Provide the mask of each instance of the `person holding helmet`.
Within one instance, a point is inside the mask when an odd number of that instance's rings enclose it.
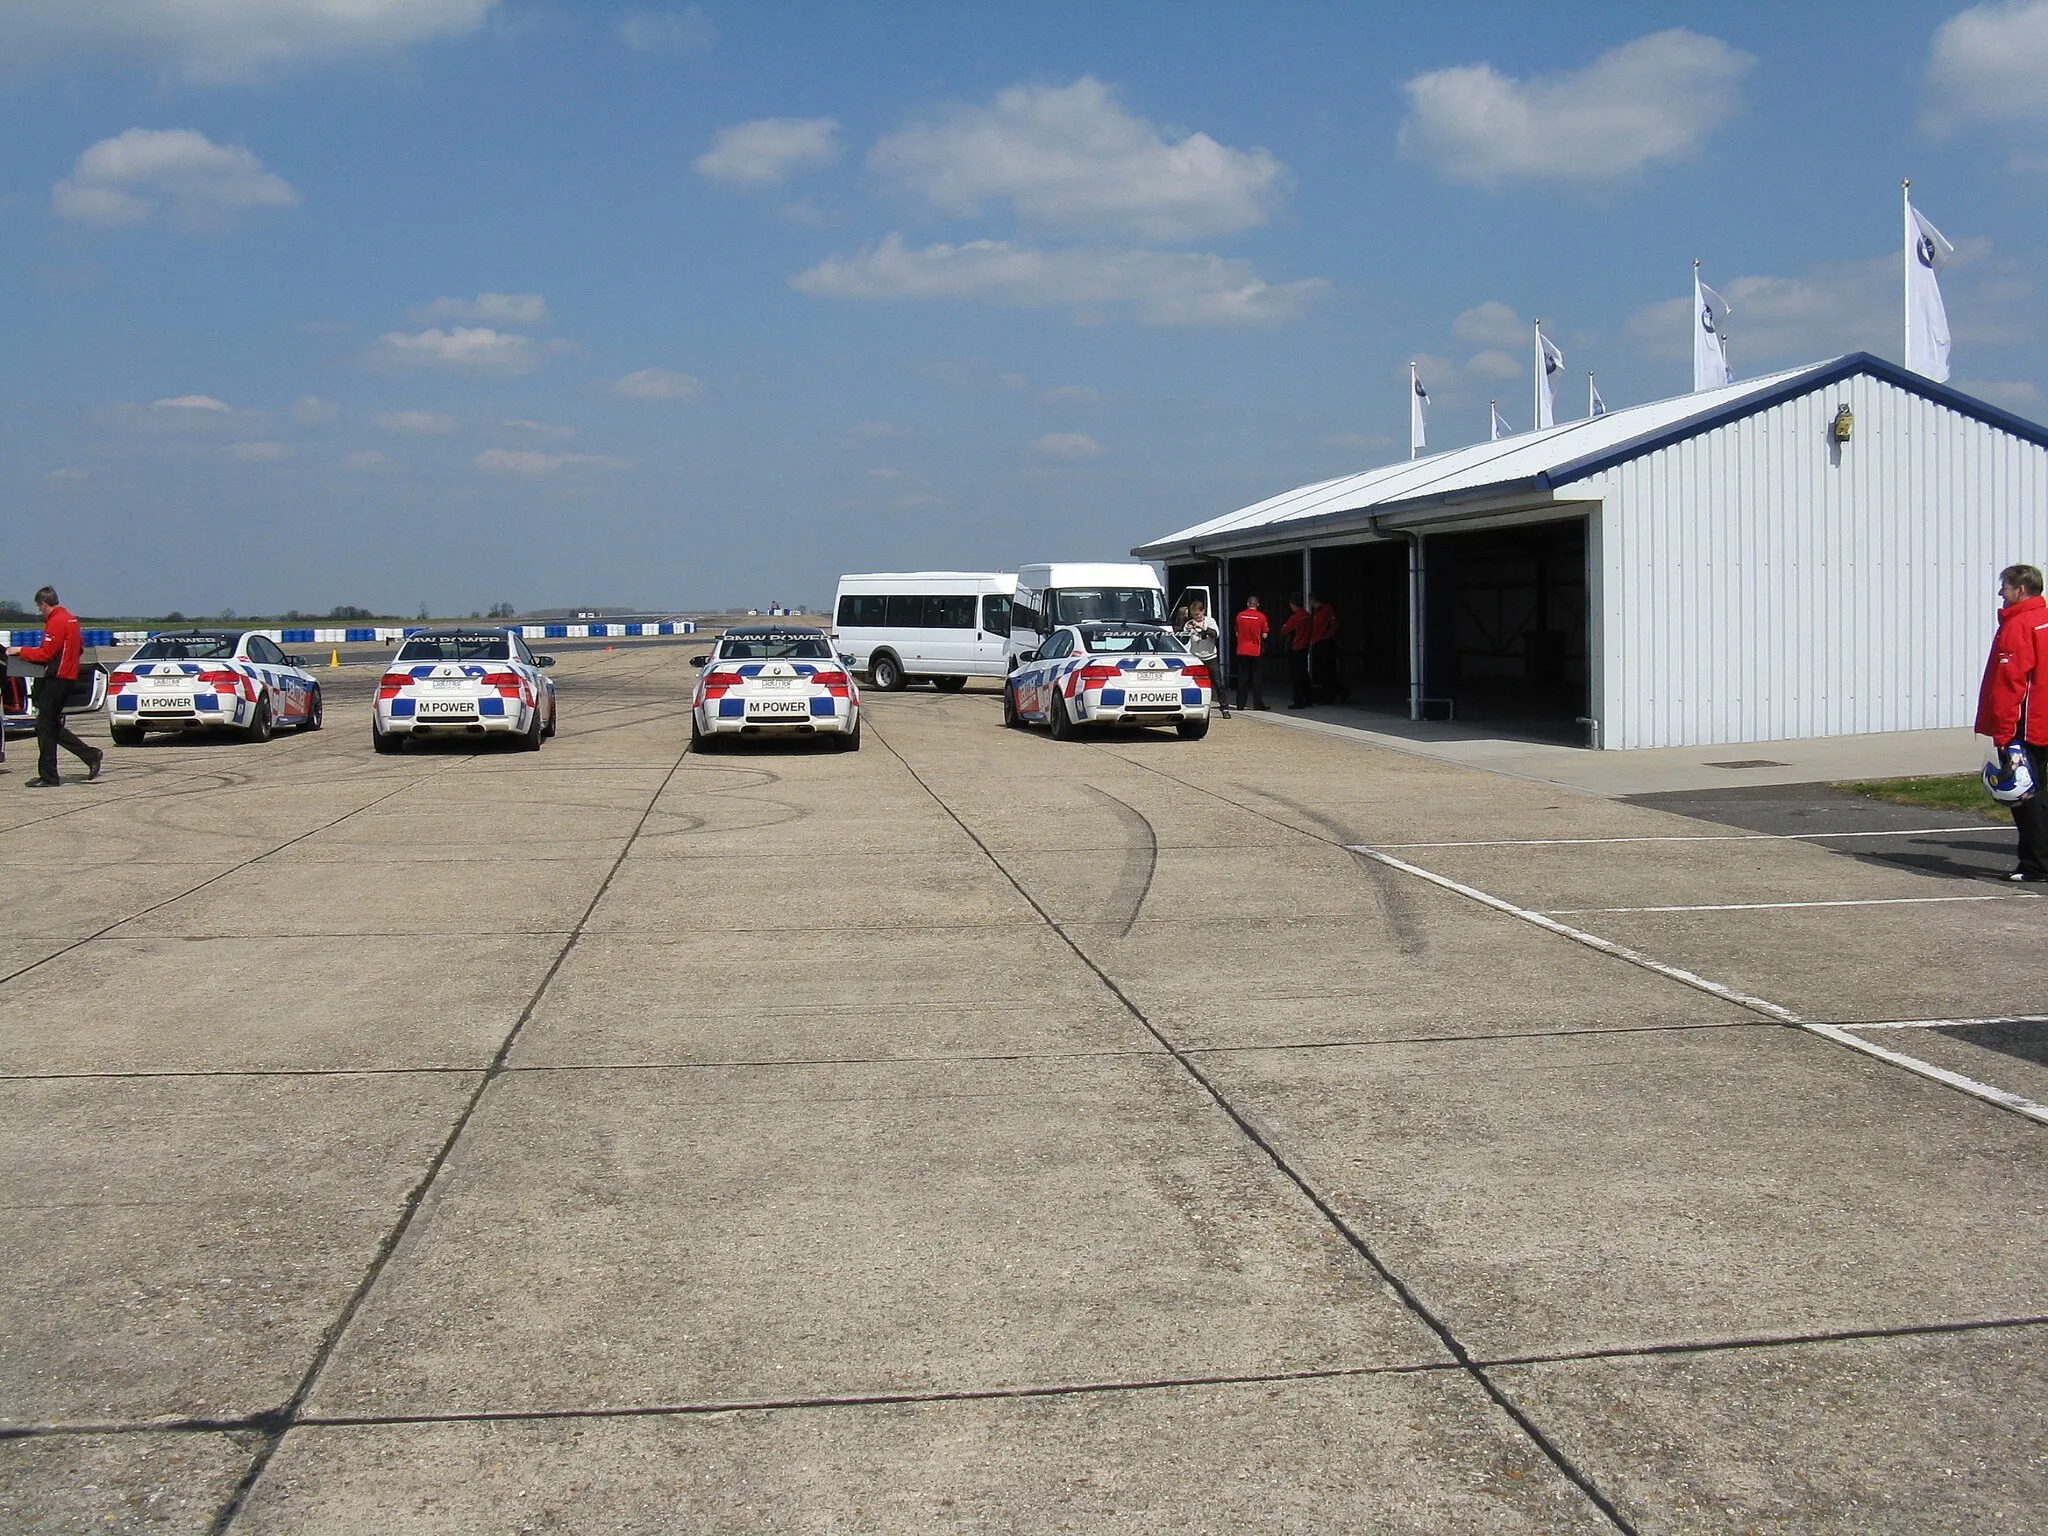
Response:
[[[2010,804],[2019,840],[2017,866],[2007,878],[2016,882],[2048,882],[2048,749],[2048,697],[2038,697],[2044,669],[2048,669],[2048,600],[2043,600],[2043,571],[2032,565],[2011,565],[2001,572],[1999,627],[1985,667],[1975,730],[1991,739],[2002,761],[2020,757],[2030,774],[2034,792],[2020,800],[1999,799]],[[2017,763],[2005,768],[2006,774],[2017,780]]]
[[[84,743],[64,725],[64,713],[78,680],[82,647],[82,633],[76,618],[60,605],[54,587],[44,586],[34,596],[44,622],[41,644],[23,647],[18,654],[23,660],[44,666],[43,674],[34,681],[33,694],[38,752],[38,775],[24,783],[25,788],[55,787],[61,783],[57,771],[57,747],[61,745],[87,765],[88,781],[99,778],[105,753]]]

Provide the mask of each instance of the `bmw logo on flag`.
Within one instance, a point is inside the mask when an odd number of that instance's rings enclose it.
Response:
[[[1935,247],[1931,238],[1922,233],[1917,245],[1917,254],[1922,265],[1932,269],[1934,265]]]
[[[1716,334],[1716,328],[1711,307],[1703,304],[1701,318],[1702,328],[1709,334]]]

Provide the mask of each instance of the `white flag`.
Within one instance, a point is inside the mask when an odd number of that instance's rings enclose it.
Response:
[[[1605,415],[1607,409],[1594,381],[1593,375],[1589,372],[1589,418]]]
[[[1411,458],[1425,451],[1428,410],[1431,399],[1411,364]]]
[[[1941,383],[1949,380],[1951,336],[1936,276],[1953,254],[1954,247],[1908,201],[1906,205],[1906,346],[1905,367]]]
[[[1512,429],[1506,419],[1498,409],[1497,403],[1490,401],[1491,421],[1491,440],[1498,441],[1511,435]]]
[[[1555,378],[1562,370],[1565,359],[1560,349],[1542,334],[1539,323],[1536,333],[1536,427],[1540,429],[1553,427],[1555,423]]]
[[[1701,281],[1696,263],[1694,272],[1693,331],[1694,391],[1718,388],[1733,382],[1733,375],[1727,359],[1725,319],[1731,308],[1725,299]]]

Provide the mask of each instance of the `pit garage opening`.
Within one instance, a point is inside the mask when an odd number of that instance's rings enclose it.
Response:
[[[1583,516],[1481,531],[1433,535],[1425,538],[1425,695],[1452,699],[1455,719],[1582,743],[1592,710],[1587,565],[1587,524]]]

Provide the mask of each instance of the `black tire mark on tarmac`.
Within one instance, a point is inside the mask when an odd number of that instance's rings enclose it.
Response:
[[[1617,1530],[1632,1536],[1640,1533],[1613,1501],[1494,1379],[1451,1329],[1273,1141],[1269,1139],[1202,1068],[1186,1048],[1153,1021],[1102,966],[1098,965],[995,853],[887,738],[871,726],[874,741],[893,755],[911,777],[1012,885],[1046,925],[1247,1139],[1434,1336],[1456,1364],[1545,1456],[1557,1471],[1577,1488]],[[1171,782],[1183,782],[1162,772]]]
[[[1122,868],[1108,902],[1110,922],[1120,924],[1118,937],[1128,937],[1140,915],[1156,874],[1158,845],[1156,829],[1142,812],[1096,785],[1086,784],[1087,788],[1108,802],[1125,830],[1136,834],[1126,842]]]
[[[1401,954],[1415,956],[1428,952],[1428,936],[1419,919],[1411,884],[1389,867],[1351,853],[1352,863],[1367,876],[1381,907],[1382,914]],[[1340,845],[1364,841],[1337,821],[1296,800],[1274,792],[1240,784],[1235,787],[1279,804],[1321,829]]]

